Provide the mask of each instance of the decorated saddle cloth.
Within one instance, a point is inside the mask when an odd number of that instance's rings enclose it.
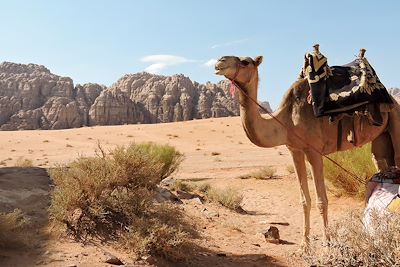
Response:
[[[307,77],[311,90],[313,108],[315,116],[333,115],[345,112],[350,112],[360,107],[369,103],[384,103],[393,104],[392,100],[384,85],[380,81],[375,71],[364,56],[360,56],[352,62],[343,66],[335,66],[329,67],[327,63],[327,58],[319,52],[314,52],[305,54],[305,60],[303,68],[303,77]]]

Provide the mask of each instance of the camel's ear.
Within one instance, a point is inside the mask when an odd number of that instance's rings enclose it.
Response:
[[[254,58],[255,66],[259,66],[262,62],[263,58],[263,56],[258,56]]]

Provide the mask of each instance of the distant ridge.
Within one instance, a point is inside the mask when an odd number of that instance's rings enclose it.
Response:
[[[216,117],[239,116],[239,108],[237,100],[232,98],[229,93],[229,81],[222,81],[216,84],[211,83],[201,84],[192,81],[183,75],[163,76],[146,73],[126,74],[118,80],[110,87],[93,83],[74,86],[73,80],[68,77],[62,77],[51,73],[49,69],[41,65],[31,64],[18,64],[10,62],[2,62],[0,66],[0,130],[54,129],[74,128],[83,126],[173,122]],[[262,104],[269,107],[268,101]]]
[[[400,88],[390,88],[388,91],[389,93],[395,96],[400,97]]]

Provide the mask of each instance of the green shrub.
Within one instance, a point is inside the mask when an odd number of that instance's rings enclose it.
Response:
[[[342,152],[337,152],[328,156],[337,162],[347,170],[358,176],[364,182],[368,180],[372,175],[376,173],[376,169],[372,161],[371,150],[370,143],[360,148]],[[358,181],[328,160],[324,158],[324,176],[329,181],[340,191],[349,195],[359,197],[363,197],[365,192],[365,183]]]
[[[130,146],[127,150],[131,149],[133,153],[143,153],[148,154],[149,157],[152,158],[158,162],[162,163],[161,177],[159,178],[163,179],[169,176],[177,170],[184,157],[184,156],[173,147],[168,145],[157,145],[153,143],[141,143],[143,144],[138,144],[134,146]]]
[[[100,153],[95,157],[79,158],[67,166],[61,166],[50,171],[50,175],[55,185],[50,208],[50,215],[56,221],[64,223],[68,232],[78,239],[83,239],[95,237],[105,240],[123,240],[129,249],[140,255],[147,253],[161,255],[168,257],[168,251],[172,246],[182,257],[186,256],[183,247],[187,246],[189,242],[185,237],[189,235],[188,227],[181,227],[188,224],[179,210],[167,205],[155,205],[153,199],[157,184],[163,179],[174,172],[184,157],[172,147],[147,143],[145,144],[132,144],[127,147],[118,147],[106,155],[99,145]],[[176,218],[173,220],[164,215],[167,210],[170,216]],[[135,236],[137,241],[128,241]],[[171,258],[178,258],[175,253]]]

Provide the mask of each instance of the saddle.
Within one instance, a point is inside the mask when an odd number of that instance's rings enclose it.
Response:
[[[356,145],[356,143],[353,131],[354,115],[362,116],[366,116],[371,124],[377,126],[382,126],[383,120],[380,111],[389,112],[393,101],[385,87],[380,81],[375,71],[368,61],[365,57],[365,49],[361,49],[359,55],[354,61],[342,66],[328,66],[327,58],[319,52],[319,44],[313,46],[313,52],[305,54],[303,66],[298,78],[307,78],[310,88],[313,111],[316,117],[329,116],[331,122],[339,119],[338,128],[338,147],[340,147],[342,132],[346,132],[348,141]],[[381,110],[382,105],[385,109]]]
[[[366,49],[361,49],[358,57],[351,63],[341,66],[335,66],[329,67],[327,63],[327,58],[319,52],[319,45],[315,44],[313,52],[305,54],[303,66],[299,78],[307,78],[311,89],[312,102],[314,114],[316,117],[337,115],[345,112],[350,113],[357,110],[359,107],[374,103],[374,107],[378,107],[380,103],[394,104],[384,85],[380,81],[375,71],[364,56]]]

